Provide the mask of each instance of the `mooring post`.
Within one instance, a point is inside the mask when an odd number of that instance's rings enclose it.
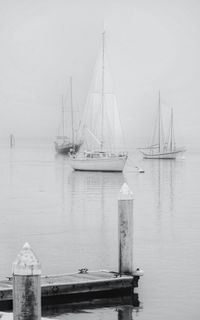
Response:
[[[120,191],[120,195],[118,201],[118,213],[119,235],[119,274],[129,274],[129,275],[133,274],[133,194],[126,183],[124,183]]]
[[[41,284],[40,280],[41,274],[41,267],[39,262],[28,243],[26,242],[13,264],[13,314],[14,320],[41,320]]]
[[[118,309],[118,320],[133,320],[133,315],[132,317],[133,310],[133,306],[129,305],[131,306],[123,306],[119,308]]]

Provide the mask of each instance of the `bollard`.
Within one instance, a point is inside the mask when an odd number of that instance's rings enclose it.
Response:
[[[41,284],[40,280],[41,274],[41,267],[39,262],[28,243],[26,242],[13,264],[13,312],[14,320],[41,320]]]
[[[119,235],[119,274],[129,274],[129,275],[133,273],[133,195],[131,191],[126,183],[124,183],[120,191],[120,195],[118,201],[118,213]]]

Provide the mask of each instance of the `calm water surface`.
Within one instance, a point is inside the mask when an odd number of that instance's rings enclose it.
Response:
[[[185,160],[181,159],[173,161],[142,160],[138,154],[130,153],[130,159],[123,173],[103,173],[73,172],[68,165],[67,158],[60,156],[56,156],[52,145],[36,145],[20,144],[12,150],[2,146],[0,150],[0,249],[1,255],[0,276],[7,276],[11,274],[12,263],[24,243],[28,241],[41,261],[43,274],[48,274],[74,272],[83,266],[91,270],[98,269],[106,269],[117,270],[118,257],[117,236],[118,229],[117,220],[117,200],[119,191],[123,183],[127,182],[134,195],[134,265],[143,269],[146,275],[140,279],[138,291],[141,308],[134,309],[129,306],[114,306],[109,308],[85,309],[74,312],[55,313],[54,317],[62,319],[92,320],[125,319],[174,320],[197,319],[200,315],[199,307],[200,295],[199,285],[200,281],[200,196],[199,184],[200,178],[200,153],[188,153]],[[136,164],[145,170],[145,174],[139,174],[135,169]]]

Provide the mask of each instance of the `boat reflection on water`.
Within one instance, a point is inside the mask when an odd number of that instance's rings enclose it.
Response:
[[[136,294],[125,296],[103,297],[92,300],[84,301],[79,301],[65,304],[60,301],[60,303],[56,305],[47,306],[43,306],[42,315],[44,317],[52,317],[62,319],[68,314],[70,315],[70,319],[74,319],[72,314],[76,314],[76,320],[77,318],[77,314],[80,314],[80,320],[81,318],[81,314],[87,314],[89,319],[90,319],[89,315],[93,314],[92,319],[106,319],[104,320],[110,319],[111,316],[110,311],[112,314],[112,319],[121,320],[133,320],[133,315],[139,312],[141,308],[138,294],[134,293]],[[114,312],[115,316],[113,319],[113,313]],[[98,316],[101,315],[101,317]]]
[[[104,198],[116,195],[118,194],[121,187],[125,180],[124,177],[123,173],[117,172],[119,173],[107,172],[89,172],[83,171],[85,172],[77,171],[72,171],[70,175],[68,177],[68,182],[74,188],[73,193],[78,193],[82,192],[86,193],[89,197],[93,197],[95,196],[101,200],[104,194]]]
[[[117,270],[118,266],[118,224],[117,201],[120,189],[125,180],[123,173],[101,172],[86,172],[72,171],[68,164],[67,158],[63,157],[57,157],[55,162],[56,188],[58,196],[59,214],[57,218],[62,234],[62,240],[65,244],[65,251],[68,252],[69,259],[63,263],[67,266],[67,272],[73,272],[78,269],[86,267],[90,270],[98,270],[102,269]]]
[[[123,173],[99,172],[79,172],[73,171],[68,175],[67,182],[68,186],[70,195],[71,207],[71,219],[78,225],[86,225],[90,228],[96,226],[101,227],[101,231],[103,231],[102,228],[106,229],[110,227],[110,218],[113,217],[113,224],[117,223],[116,218],[117,220],[117,201],[120,189],[125,180]],[[102,236],[103,239],[103,233]]]
[[[115,173],[111,172],[90,172],[72,171],[68,165],[68,158],[57,154],[55,158],[56,162],[56,166],[55,170],[57,187],[62,215],[71,220],[74,220],[78,214],[77,223],[86,222],[86,220],[82,221],[82,216],[86,217],[90,216],[90,212],[93,211],[97,220],[101,218],[108,209],[111,213],[116,206],[120,188],[126,180],[122,172]]]
[[[90,270],[103,269],[118,270],[118,222],[117,201],[120,189],[125,181],[125,177],[123,173],[101,172],[87,172],[71,171],[66,158],[60,157],[56,159],[56,170],[57,180],[60,184],[60,198],[62,210],[62,224],[67,231],[65,245],[67,251],[70,258],[67,263],[75,266],[75,270],[79,267],[86,267]],[[94,319],[110,319],[114,314],[115,319],[125,320],[132,320],[134,313],[138,312],[140,308],[140,304],[137,292],[132,295],[118,296],[111,296],[103,295],[92,300],[69,303],[69,301],[59,301],[59,305],[44,308],[43,316],[59,317],[61,319],[70,313],[70,319],[76,318],[80,312],[80,318],[85,314],[92,315]]]
[[[172,213],[174,209],[174,198],[175,190],[174,186],[177,179],[180,179],[179,175],[178,177],[179,168],[182,164],[181,162],[175,161],[166,160],[162,161],[158,160],[155,160],[151,162],[151,166],[150,168],[152,177],[151,178],[155,187],[155,190],[157,195],[156,200],[157,198],[157,208],[158,212],[162,213],[164,211],[168,211]]]
[[[168,222],[170,227],[169,230],[173,230],[174,218],[177,214],[177,204],[176,200],[179,194],[178,190],[179,190],[184,183],[184,178],[183,174],[185,162],[177,160],[176,161],[166,160],[148,160],[148,164],[145,171],[149,173],[149,190],[150,194],[149,201],[152,201],[152,205],[154,209],[152,212],[150,223],[156,228],[157,232],[157,241],[162,235],[167,230],[166,225]]]

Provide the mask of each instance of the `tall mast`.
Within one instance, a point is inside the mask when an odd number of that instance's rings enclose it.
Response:
[[[159,92],[158,107],[158,139],[159,153],[161,149],[161,114],[160,99],[160,90]]]
[[[101,152],[103,149],[104,137],[103,133],[104,127],[104,80],[105,58],[105,31],[103,31],[102,36],[102,80],[101,103]]]
[[[172,151],[173,147],[173,108],[171,108],[171,117],[170,132],[170,151]]]
[[[71,121],[72,137],[72,142],[74,145],[74,126],[73,111],[73,101],[72,86],[72,75],[70,78],[70,97],[71,113]]]
[[[63,94],[61,97],[62,111],[62,123],[63,121],[62,125],[63,133],[62,131],[63,135],[63,139],[64,141],[65,133],[65,120],[64,107],[63,98]]]

